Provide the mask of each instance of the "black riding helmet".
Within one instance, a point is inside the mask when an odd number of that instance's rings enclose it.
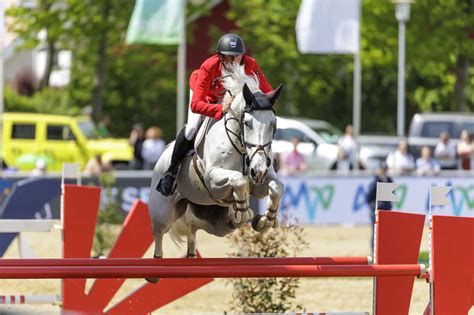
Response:
[[[222,36],[219,40],[217,44],[217,48],[216,50],[219,54],[232,56],[245,54],[246,51],[244,42],[241,37],[235,34],[230,33]]]

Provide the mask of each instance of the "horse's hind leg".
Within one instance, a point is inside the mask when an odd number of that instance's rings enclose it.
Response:
[[[155,234],[154,235],[154,239],[155,243],[154,250],[154,258],[162,258],[163,256],[163,240],[164,234],[162,233],[157,233]]]
[[[154,254],[154,258],[162,258],[163,256],[163,238],[164,234],[162,233],[155,233],[154,236],[155,245]],[[159,282],[159,278],[153,278],[149,277],[144,279],[150,283],[155,284]]]
[[[195,258],[197,254],[196,249],[196,236],[197,230],[193,228],[191,232],[187,237],[187,258]]]

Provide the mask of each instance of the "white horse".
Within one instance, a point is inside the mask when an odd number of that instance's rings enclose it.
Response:
[[[237,65],[223,73],[223,85],[227,92],[224,101],[233,96],[231,110],[220,120],[210,122],[210,127],[204,129],[206,135],[196,149],[196,154],[183,160],[177,176],[177,186],[173,194],[167,198],[154,189],[169,165],[174,144],[169,145],[156,164],[152,178],[149,208],[155,243],[154,257],[159,258],[163,257],[162,241],[164,234],[168,232],[175,241],[181,241],[181,236],[187,236],[188,257],[194,257],[196,253],[196,231],[201,229],[218,236],[224,236],[252,219],[252,226],[258,231],[264,231],[277,226],[277,212],[284,185],[277,179],[273,164],[271,145],[276,127],[276,122],[273,106],[283,90],[281,86],[266,95],[259,90],[258,79],[254,76],[247,76],[242,66]],[[260,199],[269,196],[265,215],[254,215],[249,206],[249,195]]]

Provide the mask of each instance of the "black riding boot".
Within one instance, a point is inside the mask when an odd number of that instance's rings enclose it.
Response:
[[[185,127],[179,133],[176,139],[174,146],[170,165],[168,169],[160,180],[156,188],[162,195],[166,196],[170,196],[174,191],[174,185],[175,181],[181,162],[186,155],[186,154],[193,146],[193,140],[187,140],[185,136]]]

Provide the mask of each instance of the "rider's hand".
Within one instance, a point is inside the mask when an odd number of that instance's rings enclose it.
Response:
[[[226,114],[229,110],[233,101],[233,97],[230,98],[223,104],[222,111],[223,114]]]

